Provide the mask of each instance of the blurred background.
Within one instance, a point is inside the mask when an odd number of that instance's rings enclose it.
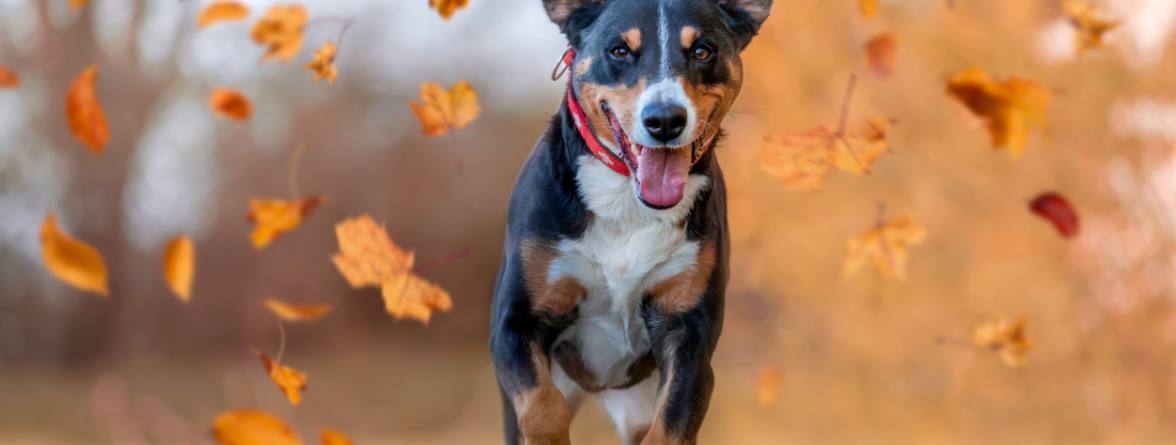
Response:
[[[338,38],[339,24],[327,21],[307,27],[304,49],[294,62],[257,64],[265,49],[251,42],[248,29],[272,2],[250,0],[251,20],[195,28],[204,0],[95,0],[75,13],[65,0],[0,0],[0,62],[20,74],[22,86],[0,92],[0,444],[211,444],[210,422],[227,408],[260,407],[288,420],[312,444],[320,426],[343,430],[359,444],[501,443],[500,406],[488,349],[488,316],[511,183],[562,97],[563,83],[548,78],[566,43],[537,0],[475,0],[446,22],[423,1],[305,0],[311,16],[354,19],[337,58],[339,81],[310,84],[311,73],[299,67],[324,40]],[[744,55],[744,91],[725,123],[730,136],[717,152],[728,179],[732,259],[725,328],[714,362],[719,379],[700,442],[730,444],[1144,444],[1176,442],[1176,105],[1176,0],[1108,0],[1096,2],[1123,25],[1108,34],[1109,48],[1077,58],[1072,29],[1055,0],[884,0],[875,19],[862,19],[856,0],[776,0],[771,17]],[[377,289],[351,290],[328,259],[337,249],[333,224],[366,213],[385,223],[392,238],[423,262],[469,246],[472,254],[424,273],[452,293],[455,311],[435,314],[428,326],[387,316]],[[848,74],[860,74],[850,122],[881,115],[899,121],[887,137],[892,148],[865,177],[833,172],[818,192],[787,192],[758,166],[763,137],[835,123]],[[1017,164],[993,149],[985,129],[970,127],[943,90],[947,75],[970,66],[1034,79],[1058,91],[1049,113],[1051,142],[1036,138]],[[841,271],[844,241],[872,227],[879,202],[891,217],[910,213],[929,230],[927,240],[911,249],[907,282],[890,281],[867,270],[848,280]],[[76,291],[53,278],[42,265],[37,231],[48,210],[56,212],[65,231],[97,247],[110,267],[110,299]],[[482,115],[456,136],[467,170],[458,175],[445,138],[423,137],[409,106],[422,82],[452,83],[467,79],[480,94]],[[288,197],[287,166],[298,144],[308,144],[297,179],[302,192],[332,198],[298,228],[259,252],[249,244],[248,199]],[[277,351],[280,335],[263,299],[335,304],[335,311],[314,323],[288,324],[284,363],[310,375],[304,402],[291,408],[249,350]],[[63,108],[64,92],[75,75],[98,62],[98,93],[110,123],[111,143],[98,159],[70,135]],[[968,340],[975,325],[993,319],[1022,317],[1036,341],[1026,369],[1008,369],[991,353],[935,342],[938,337]],[[196,241],[197,269],[192,301],[185,305],[171,295],[160,275],[163,244],[180,233]],[[1081,236],[1067,242],[1026,207],[1043,190],[1067,195],[1083,217]],[[889,79],[869,79],[862,44],[883,31],[897,35],[898,61]],[[213,117],[205,102],[216,87],[239,88],[254,102],[254,116],[244,124]],[[572,424],[577,444],[620,443],[604,413],[591,401]],[[780,372],[775,402],[757,403],[757,377],[765,368]]]

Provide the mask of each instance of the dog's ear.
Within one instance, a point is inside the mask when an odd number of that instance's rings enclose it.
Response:
[[[740,38],[741,48],[745,48],[752,38],[757,34],[760,27],[769,15],[773,0],[717,0],[719,6],[728,15],[728,24],[731,28]]]
[[[551,20],[563,29],[569,20],[576,13],[592,9],[601,5],[604,0],[543,0],[544,6]]]

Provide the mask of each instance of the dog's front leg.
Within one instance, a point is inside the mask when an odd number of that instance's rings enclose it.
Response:
[[[684,312],[673,313],[650,307],[646,311],[647,323],[650,328],[654,354],[660,370],[660,381],[653,425],[643,441],[642,445],[683,444],[695,444],[700,427],[707,410],[714,384],[714,378],[710,360],[717,338],[718,324],[722,322],[713,316],[712,306],[704,303]]]
[[[527,327],[535,324],[535,319],[528,314],[513,317],[508,314],[504,322],[499,324],[493,335],[491,346],[495,367],[504,392],[515,412],[521,438],[512,438],[509,429],[507,441],[529,445],[570,445],[569,427],[571,417],[562,394],[553,382],[550,373],[550,361],[537,338]]]

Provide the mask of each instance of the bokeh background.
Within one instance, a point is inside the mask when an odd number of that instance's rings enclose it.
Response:
[[[0,444],[209,444],[214,415],[231,408],[260,407],[288,420],[313,444],[320,426],[343,430],[361,444],[500,443],[500,407],[488,350],[488,314],[512,181],[560,100],[564,85],[548,77],[566,42],[535,0],[476,0],[445,22],[424,1],[306,0],[311,16],[354,19],[338,56],[339,82],[312,84],[299,66],[323,40],[337,38],[339,23],[324,21],[308,27],[305,47],[296,62],[257,64],[263,50],[249,39],[249,26],[272,2],[251,0],[251,21],[195,28],[204,0],[95,0],[77,13],[63,0],[0,0],[0,62],[21,74],[21,88],[0,91]],[[728,444],[1155,444],[1176,442],[1176,84],[1176,0],[1104,0],[1105,16],[1123,21],[1107,48],[1078,59],[1058,0],[882,0],[879,17],[864,21],[854,0],[776,0],[771,17],[744,55],[744,91],[725,123],[730,136],[717,152],[727,176],[733,251],[725,328],[714,362],[719,378],[701,442]],[[387,316],[377,289],[351,290],[328,260],[336,247],[333,224],[366,213],[385,223],[393,239],[425,261],[468,246],[473,254],[424,273],[453,295],[455,311],[436,315],[428,326]],[[893,149],[866,177],[833,172],[819,192],[788,192],[757,166],[764,136],[835,123],[848,74],[861,74],[850,120],[884,115],[899,120],[888,137]],[[992,148],[984,129],[971,127],[943,92],[947,75],[970,66],[1035,79],[1059,92],[1049,112],[1051,142],[1037,138],[1016,165]],[[841,274],[844,241],[872,227],[879,202],[891,217],[910,213],[929,230],[927,240],[911,250],[907,282],[890,281],[867,271],[847,280]],[[63,229],[101,250],[111,271],[111,298],[77,292],[55,280],[41,264],[37,229],[48,210],[58,213]],[[464,78],[480,93],[483,113],[456,136],[467,170],[457,175],[446,138],[425,138],[409,106],[421,82],[452,83]],[[308,146],[297,176],[301,192],[332,197],[300,227],[262,251],[252,249],[246,217],[248,198],[286,197],[288,160],[303,142]],[[288,324],[285,363],[310,374],[303,404],[291,408],[249,350],[277,351],[279,331],[261,300],[336,304],[334,312],[314,323]],[[71,136],[62,110],[65,90],[75,75],[92,63],[99,63],[98,91],[111,125],[111,143],[98,159]],[[938,337],[966,340],[979,322],[1022,316],[1037,343],[1024,370],[1007,369],[994,354],[935,342]],[[159,271],[164,242],[181,233],[195,238],[198,260],[194,297],[185,306],[169,293]],[[1083,218],[1082,235],[1068,242],[1027,210],[1028,200],[1047,189],[1069,196]],[[895,32],[899,47],[896,71],[888,80],[867,78],[862,44],[880,32]],[[256,107],[251,122],[215,119],[204,101],[216,86],[243,90]],[[602,410],[589,401],[572,426],[577,444],[620,443]],[[756,402],[756,380],[762,369],[780,370],[779,396],[769,406]]]

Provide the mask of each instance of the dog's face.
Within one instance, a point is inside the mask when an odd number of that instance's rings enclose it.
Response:
[[[741,89],[742,77],[741,53],[767,17],[772,0],[543,0],[549,14],[568,37],[577,54],[572,67],[576,95],[597,136],[627,164],[633,173],[636,195],[646,206],[660,210],[675,206],[682,199],[689,169],[716,136],[721,122]]]

